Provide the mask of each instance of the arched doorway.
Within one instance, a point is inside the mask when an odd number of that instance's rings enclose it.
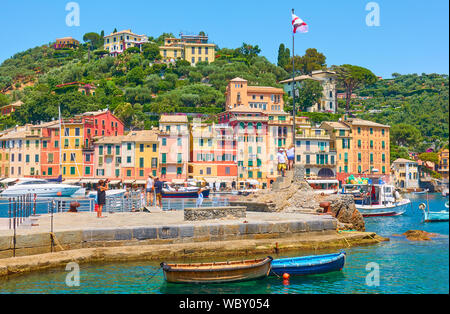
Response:
[[[318,172],[318,176],[321,177],[327,177],[327,178],[331,177],[335,177],[335,175],[333,171],[334,170],[332,170],[328,168],[323,168]]]

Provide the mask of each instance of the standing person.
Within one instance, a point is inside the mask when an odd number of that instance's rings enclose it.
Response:
[[[288,170],[292,170],[294,162],[295,156],[295,149],[294,144],[291,144],[289,148],[286,153],[288,161]]]
[[[198,191],[198,196],[197,200],[196,205],[197,208],[201,207],[202,203],[203,203],[204,197],[202,191],[203,193],[203,189],[201,187]]]
[[[104,218],[104,216],[102,216],[102,209],[106,202],[106,192],[108,189],[108,180],[105,181],[101,180],[98,182],[97,189],[97,201],[98,207],[97,214],[97,218]]]
[[[278,166],[278,170],[279,174],[281,172],[283,177],[285,177],[286,166],[286,162],[287,160],[286,155],[283,149],[284,148],[279,148],[279,150],[277,154]]]
[[[162,207],[162,194],[163,182],[158,179],[160,178],[156,177],[154,183],[154,188],[156,196],[156,206],[159,206],[161,209]]]
[[[154,195],[154,182],[153,177],[149,174],[147,181],[146,189],[147,199],[146,205],[149,206],[153,206],[154,200],[153,193]]]

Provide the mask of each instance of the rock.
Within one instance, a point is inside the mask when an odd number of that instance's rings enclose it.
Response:
[[[402,234],[402,235],[406,236],[407,239],[413,241],[430,241],[432,237],[437,237],[438,235],[433,233],[429,233],[425,231],[419,230],[409,230]]]

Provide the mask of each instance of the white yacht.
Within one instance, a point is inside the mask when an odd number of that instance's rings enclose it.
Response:
[[[34,194],[38,197],[70,197],[83,188],[79,186],[73,185],[62,184],[49,182],[43,179],[21,178],[14,184],[10,186],[0,193],[0,196],[4,198],[7,197],[13,197],[28,194]]]
[[[410,200],[401,196],[394,186],[383,183],[384,184],[350,184],[344,185],[344,190],[342,194],[350,194],[354,196],[355,203],[355,207],[361,212],[364,217],[391,216],[397,216],[402,215],[411,204]]]

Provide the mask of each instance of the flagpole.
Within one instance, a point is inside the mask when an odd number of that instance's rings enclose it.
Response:
[[[295,62],[294,58],[295,54],[294,52],[295,46],[295,34],[293,30],[292,39],[293,43],[292,50],[293,54],[292,55],[293,72],[292,83],[293,106],[293,142],[292,142],[294,146],[294,159],[293,164],[295,164],[296,160],[295,156],[296,144],[296,114],[295,95]],[[292,9],[292,14],[294,14],[294,9]]]

